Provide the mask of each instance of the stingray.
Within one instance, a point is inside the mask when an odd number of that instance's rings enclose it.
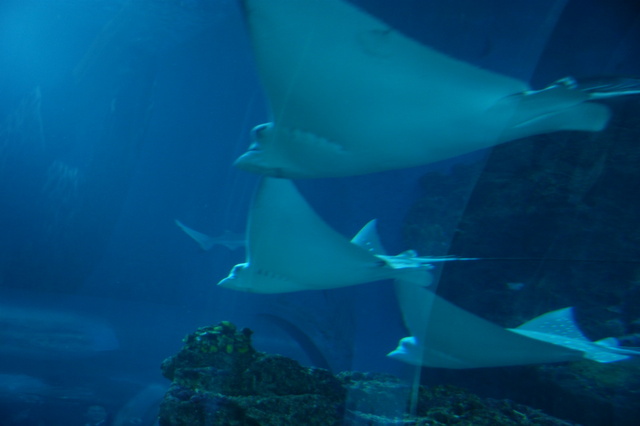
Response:
[[[291,178],[313,178],[356,175],[422,165],[525,137],[562,130],[601,131],[611,117],[609,107],[589,100],[638,93],[639,79],[598,80],[598,84],[576,84],[574,79],[562,79],[541,90],[532,90],[525,82],[477,67],[441,53],[402,34],[353,5],[341,0],[242,0],[243,11],[247,22],[258,71],[271,107],[271,122],[256,126],[252,131],[252,143],[248,151],[236,160],[235,165],[243,170],[271,176]]]
[[[250,210],[247,231],[247,247],[246,262],[233,267],[228,277],[219,282],[219,286],[236,290],[259,293],[280,293],[307,290],[321,290],[348,286],[381,280],[401,278],[406,282],[422,286],[430,283],[431,259],[419,257],[414,251],[407,251],[395,256],[375,254],[368,245],[379,245],[379,240],[375,231],[375,220],[369,223],[350,241],[326,224],[312,209],[289,180],[264,177],[261,182]]]
[[[405,322],[412,336],[401,339],[399,346],[387,356],[413,365],[455,369],[490,367],[562,362],[588,359],[603,363],[619,361],[634,356],[639,356],[640,352],[618,347],[614,338],[608,338],[593,343],[581,333],[574,321],[571,307],[544,314],[514,329],[506,329],[481,318],[456,306],[428,290],[398,282],[396,286],[398,297]]]
[[[216,237],[212,237],[188,227],[179,221],[175,220],[176,225],[195,241],[196,241],[201,248],[206,251],[210,250],[214,245],[222,245],[230,250],[234,250],[241,247],[244,247],[246,243],[246,238],[244,234],[237,234],[226,230],[220,235]]]

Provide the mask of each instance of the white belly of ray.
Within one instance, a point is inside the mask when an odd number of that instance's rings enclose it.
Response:
[[[260,293],[275,293],[336,288],[380,280],[401,277],[428,284],[430,265],[417,257],[405,254],[394,256],[377,256],[361,246],[351,242],[327,225],[311,208],[299,193],[291,181],[283,179],[264,178],[260,184],[250,211],[248,227],[247,262],[234,267],[229,277],[221,281],[218,285],[237,290]]]
[[[256,140],[252,149],[237,160],[238,167],[255,172],[292,178],[352,175],[415,166],[462,154],[516,138],[558,130],[601,130],[609,116],[606,106],[584,103],[589,97],[580,91],[559,87],[551,90],[522,94],[529,89],[525,82],[484,70],[442,54],[403,35],[352,5],[340,0],[244,0],[243,4],[253,44],[259,72],[272,108],[274,127]]]

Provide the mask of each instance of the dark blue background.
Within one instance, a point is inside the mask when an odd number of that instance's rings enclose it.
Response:
[[[380,370],[401,373],[407,368],[383,357],[405,335],[389,283],[369,284],[350,289],[289,295],[254,296],[217,288],[213,285],[244,257],[242,252],[216,247],[204,253],[173,224],[175,218],[209,235],[242,230],[257,177],[233,169],[230,164],[247,147],[250,128],[267,120],[266,102],[258,82],[238,7],[230,0],[168,2],[188,17],[200,14],[207,18],[167,35],[163,31],[166,22],[154,15],[132,14],[128,21],[122,17],[123,2],[85,1],[4,0],[0,6],[0,117],[10,114],[33,88],[40,87],[42,121],[47,147],[43,152],[13,147],[1,173],[0,236],[3,303],[18,305],[34,301],[107,319],[121,340],[121,350],[86,361],[79,370],[61,362],[55,366],[71,382],[77,377],[126,374],[141,382],[161,381],[158,364],[181,346],[181,338],[196,327],[228,319],[256,329],[263,348],[295,356],[305,363],[304,355],[283,333],[254,315],[261,313],[277,314],[297,323],[334,361],[336,369]],[[524,0],[390,1],[356,0],[359,5],[413,37],[461,59],[526,80],[539,88],[564,75],[639,74],[640,21],[637,3],[629,1],[582,0],[533,2]],[[353,236],[366,221],[378,217],[381,237],[391,254],[405,250],[400,231],[403,218],[418,194],[417,179],[429,169],[449,167],[449,163],[359,177],[299,182],[299,187],[318,213],[345,236]],[[72,240],[43,237],[37,224],[48,221],[53,213],[43,206],[45,172],[55,160],[77,169],[80,178],[100,169],[100,186],[83,185],[77,204],[89,193],[97,206],[112,206],[104,215],[109,222],[85,221],[81,230],[68,221],[63,233],[78,233]],[[123,132],[147,129],[134,146],[116,148],[132,158],[105,155],[119,139],[104,137],[113,105],[120,108],[146,84],[150,93],[140,90],[146,124],[135,118]],[[46,264],[54,252],[91,253],[83,268],[70,267],[67,281],[63,272],[50,281],[10,270],[14,259],[22,266]],[[6,370],[49,376],[52,369],[33,362],[5,362]],[[102,59],[83,81],[77,74],[84,57],[102,43],[108,47],[97,54]],[[101,238],[92,238],[91,226],[102,228]],[[455,161],[480,160],[482,154]],[[119,22],[120,28],[108,27],[109,22]],[[63,211],[69,216],[74,208],[73,204]],[[56,265],[66,262],[62,255]]]

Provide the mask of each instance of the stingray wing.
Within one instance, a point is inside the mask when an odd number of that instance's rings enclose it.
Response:
[[[609,113],[607,107],[586,102],[594,95],[558,83],[545,90],[532,93],[524,82],[479,68],[436,51],[409,38],[343,0],[244,0],[243,4],[260,76],[271,104],[274,125],[259,128],[252,149],[239,158],[235,165],[249,171],[288,178],[343,176],[416,166],[452,157],[514,139],[557,130],[601,130],[607,122]]]
[[[445,119],[452,124],[470,109],[483,111],[505,96],[526,90],[527,86],[524,82],[481,69],[438,52],[407,37],[349,3],[341,0],[245,0],[243,4],[252,40],[259,73],[271,104],[273,117],[277,125],[313,133],[340,145],[347,150],[368,145],[382,130],[385,135],[394,128],[427,129]]]
[[[267,277],[283,277],[301,289],[325,289],[358,284],[393,277],[395,272],[379,259],[364,249],[354,244],[327,225],[311,208],[297,190],[293,182],[283,179],[264,178],[260,184],[250,212],[248,228],[248,264],[253,271]],[[262,289],[269,292],[278,292],[271,289]]]
[[[582,358],[582,352],[531,338],[509,331],[460,308],[439,297],[429,290],[406,284],[396,283],[396,290],[402,313],[407,327],[413,336],[411,352],[407,352],[402,345],[388,355],[413,364],[433,367],[450,368],[467,368],[490,367],[568,361]]]

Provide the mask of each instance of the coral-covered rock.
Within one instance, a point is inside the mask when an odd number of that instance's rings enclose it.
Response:
[[[184,339],[185,345],[181,351],[163,362],[162,369],[165,376],[173,381],[161,404],[159,420],[161,426],[232,426],[365,425],[429,425],[448,424],[471,425],[569,425],[530,408],[506,401],[484,400],[468,392],[452,387],[420,388],[415,402],[416,416],[407,414],[411,409],[411,387],[393,376],[370,373],[344,372],[335,377],[325,369],[307,368],[286,357],[257,352],[251,346],[249,329],[238,332],[232,323],[223,322],[216,326],[201,328]]]
[[[161,368],[164,376],[178,385],[197,390],[204,390],[231,395],[247,393],[246,383],[242,382],[242,374],[255,360],[256,352],[251,345],[250,336],[252,332],[247,328],[238,333],[234,324],[222,321],[219,325],[200,328],[194,333],[189,335],[183,340],[185,344],[181,351],[163,362]]]
[[[247,329],[238,332],[232,323],[223,322],[216,326],[201,328],[184,339],[185,345],[180,352],[164,361],[162,365],[163,374],[173,382],[161,405],[160,425],[297,425],[324,425],[339,424],[345,391],[340,382],[326,370],[303,367],[295,361],[285,357],[256,352],[251,345],[250,338],[251,332]]]

